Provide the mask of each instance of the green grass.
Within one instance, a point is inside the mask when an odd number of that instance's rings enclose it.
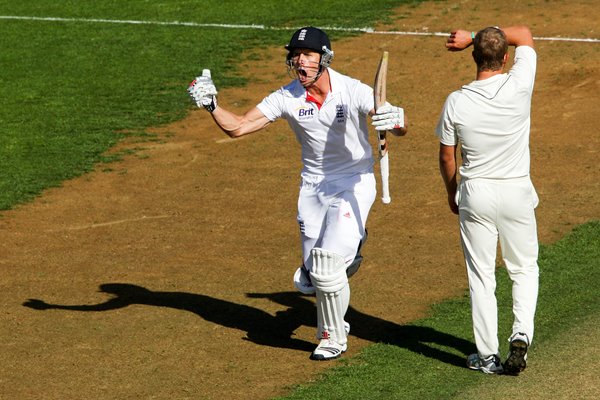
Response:
[[[146,138],[145,129],[182,118],[191,106],[185,91],[188,82],[204,68],[212,68],[218,87],[237,86],[245,83],[236,70],[242,56],[252,57],[248,49],[270,46],[282,47],[289,38],[290,30],[234,30],[177,26],[2,20],[0,26],[3,45],[0,61],[0,96],[3,100],[0,116],[0,211],[32,199],[47,188],[91,170],[103,161],[110,162],[104,153],[127,133]],[[288,399],[433,399],[460,398],[468,389],[494,398],[488,377],[464,369],[464,357],[473,350],[468,298],[464,297],[434,306],[433,317],[403,327],[381,320],[371,321],[370,334],[379,338],[382,343],[367,347],[360,356],[343,360],[317,383],[297,388]],[[312,4],[297,0],[283,2],[262,0],[242,1],[226,0],[201,2],[189,0],[153,1],[132,0],[66,1],[41,0],[31,1],[0,0],[0,15],[162,21],[233,24],[258,24],[283,27],[297,27],[303,25],[357,27],[371,26],[386,14],[386,10],[403,2],[392,0],[355,1],[333,0]],[[541,284],[536,336],[531,356],[534,361],[538,351],[546,351],[579,327],[580,321],[597,321],[600,307],[596,287],[599,280],[600,224],[592,223],[581,227],[565,239],[540,251]],[[501,335],[507,336],[510,323],[508,283],[505,273],[499,272],[499,286]],[[331,30],[330,35],[333,42],[346,34]],[[586,323],[593,335],[595,323]],[[283,49],[273,57],[285,57]],[[506,382],[505,377],[497,377],[496,382]]]
[[[597,376],[597,371],[600,366],[600,347],[596,344],[600,335],[600,313],[596,313],[578,320],[576,325],[568,330],[556,332],[556,337],[550,341],[545,341],[543,346],[537,346],[534,358],[530,359],[528,370],[515,379],[488,379],[480,385],[468,389],[460,393],[455,400],[477,400],[482,398],[494,398],[494,394],[502,394],[502,398],[511,399],[521,398],[533,400],[560,399],[596,399],[600,390],[600,381]]]
[[[511,387],[518,378],[507,376],[490,376],[469,370],[464,366],[466,355],[476,351],[473,340],[469,300],[466,294],[463,298],[451,300],[434,306],[431,317],[403,326],[381,321],[371,321],[373,330],[382,342],[365,348],[358,357],[343,360],[316,383],[298,387],[288,396],[279,399],[462,399],[466,390],[476,394],[480,398],[493,398],[497,386]],[[535,369],[545,371],[544,361],[560,372],[555,359],[546,355],[542,360],[536,362],[537,348],[547,354],[550,349],[559,348],[568,332],[581,328],[582,321],[595,321],[600,314],[600,297],[597,292],[600,279],[600,222],[593,222],[582,226],[557,243],[541,248],[539,262],[541,272],[535,340],[530,352],[530,364],[535,361]],[[508,338],[512,323],[510,283],[506,273],[503,269],[498,271],[498,290],[500,338]],[[597,329],[593,323],[584,324],[592,335],[586,342],[590,349],[597,349]],[[508,352],[508,342],[501,339],[501,355]],[[350,312],[348,316],[349,321],[359,316]],[[530,374],[530,368],[522,376]]]
[[[0,93],[3,103],[0,113],[0,169],[0,211],[32,199],[47,188],[91,170],[103,160],[103,153],[127,134],[142,134],[146,128],[168,123],[182,118],[191,105],[185,91],[188,83],[204,68],[212,68],[217,87],[238,86],[245,83],[235,69],[247,49],[269,46],[280,46],[281,52],[273,55],[285,59],[283,47],[292,31],[280,30],[230,29],[177,26],[114,24],[75,21],[3,20],[0,24],[0,36],[4,39],[0,62]],[[67,1],[40,0],[32,1],[1,0],[0,15],[41,17],[233,24],[251,24],[282,27],[297,27],[310,24],[320,26],[359,27],[371,26],[399,1],[357,1],[329,0],[312,7],[298,0],[282,2],[262,0],[242,1],[226,0],[201,2],[188,0],[154,1],[131,0]],[[349,34],[331,30],[332,40]]]

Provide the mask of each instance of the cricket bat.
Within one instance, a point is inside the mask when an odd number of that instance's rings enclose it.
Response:
[[[388,205],[391,201],[389,186],[389,160],[388,145],[386,137],[386,131],[378,131],[378,146],[380,162],[380,169],[382,185],[382,202]],[[384,51],[376,73],[374,87],[374,100],[375,110],[384,105],[386,101],[386,85],[387,75],[388,57],[389,55],[387,51]]]

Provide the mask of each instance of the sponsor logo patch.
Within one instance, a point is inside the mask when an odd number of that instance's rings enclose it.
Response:
[[[300,120],[305,120],[312,119],[314,116],[314,108],[308,107],[301,107],[297,109],[297,119]]]

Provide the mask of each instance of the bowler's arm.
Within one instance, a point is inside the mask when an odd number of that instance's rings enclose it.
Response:
[[[534,41],[533,36],[529,28],[524,25],[516,25],[518,26],[499,27],[499,29],[503,31],[506,36],[509,46],[527,46],[534,47]],[[446,42],[446,48],[450,51],[461,51],[473,44],[473,37],[476,32],[469,31],[461,29],[456,29],[451,32]]]
[[[454,214],[458,214],[458,207],[455,201],[455,197],[457,188],[457,177],[456,154],[456,145],[450,146],[440,143],[439,154],[439,164],[440,172],[446,188],[448,198],[447,199],[449,207]]]
[[[522,25],[518,26],[502,27],[500,29],[504,32],[507,38],[507,41],[510,46],[514,46],[516,47],[521,46],[525,46],[534,47],[534,41],[533,36],[530,30],[527,26]]]

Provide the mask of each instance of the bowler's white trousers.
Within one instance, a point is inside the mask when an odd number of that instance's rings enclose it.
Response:
[[[476,178],[461,181],[457,194],[457,202],[459,206],[460,234],[467,270],[470,292],[474,334],[478,353],[482,358],[494,354],[499,354],[495,267],[497,245],[499,239],[504,263],[512,283],[512,292],[514,320],[512,330],[513,334],[517,332],[526,333],[531,344],[534,331],[534,317],[537,303],[539,270],[537,262],[538,254],[537,228],[534,210],[538,202],[537,195],[529,177],[497,180]]]

